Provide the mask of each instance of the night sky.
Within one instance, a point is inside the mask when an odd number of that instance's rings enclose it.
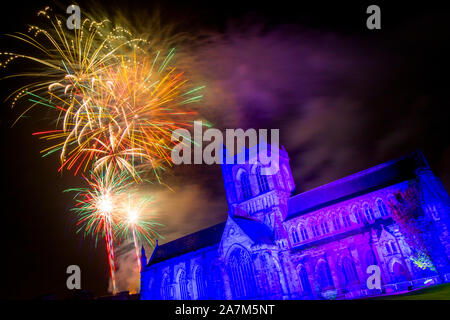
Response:
[[[206,118],[219,128],[280,128],[280,142],[288,151],[298,193],[421,148],[434,172],[450,191],[449,60],[450,29],[447,8],[429,1],[419,7],[404,1],[395,4],[376,1],[329,1],[286,1],[266,2],[220,1],[131,1],[108,1],[104,8],[111,13],[120,11],[141,26],[145,26],[145,19],[139,20],[159,8],[162,20],[177,24],[177,30],[195,35],[199,38],[189,46],[180,47],[181,52],[192,55],[190,62],[196,73],[193,80],[206,83],[204,103]],[[61,176],[57,171],[58,157],[41,158],[39,152],[46,145],[30,134],[42,128],[42,110],[10,127],[25,105],[12,109],[4,101],[1,111],[2,211],[3,217],[2,284],[1,299],[36,298],[50,293],[63,298],[70,294],[66,288],[66,267],[72,264],[80,265],[82,273],[82,287],[98,296],[108,294],[108,265],[103,241],[96,248],[93,241],[75,233],[75,219],[68,211],[73,203],[71,195],[61,191],[70,187],[83,185],[82,179],[67,173]],[[168,180],[176,193],[156,188],[147,191],[156,194],[160,200],[160,220],[166,227],[161,230],[167,241],[225,220],[227,211],[220,166],[192,165],[175,167]],[[50,1],[12,1],[10,9],[1,11],[1,51],[20,51],[21,46],[3,35],[17,31],[25,32],[29,23],[36,23],[35,13],[47,5],[57,9]],[[366,29],[366,6],[376,3],[381,6],[382,30]],[[2,102],[21,82],[3,79],[0,83]],[[93,2],[77,1],[81,8],[93,6]],[[9,70],[1,69],[0,77],[7,75]],[[63,9],[73,2],[62,2]],[[27,66],[18,64],[15,71]]]

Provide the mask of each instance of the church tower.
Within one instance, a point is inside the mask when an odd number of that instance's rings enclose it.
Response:
[[[275,238],[284,238],[280,233],[283,229],[281,224],[286,216],[288,199],[295,188],[294,182],[289,164],[288,155],[283,146],[281,149],[272,145],[261,143],[248,149],[246,147],[240,152],[245,154],[245,158],[242,154],[231,156],[227,153],[222,165],[222,170],[230,215],[245,217],[263,222],[271,228],[275,234]]]

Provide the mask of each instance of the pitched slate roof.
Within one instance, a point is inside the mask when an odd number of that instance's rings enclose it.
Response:
[[[220,242],[226,222],[223,222],[207,228],[161,245],[156,247],[148,263],[150,265],[158,263],[180,255],[213,245]]]
[[[417,151],[408,155],[382,164],[354,174],[319,187],[291,197],[288,202],[288,213],[285,221],[293,218],[357,196],[383,188],[397,183],[415,178],[415,168],[428,166],[421,151]]]
[[[271,230],[267,225],[263,223],[246,217],[238,216],[233,216],[232,218],[235,222],[245,233],[250,239],[256,243],[273,244],[274,242],[273,232]]]
[[[149,266],[166,260],[216,244],[220,242],[226,222],[223,222],[199,231],[156,247],[148,263]],[[245,217],[235,216],[231,218],[245,233],[250,239],[256,243],[273,244],[273,233],[268,226],[261,222]]]

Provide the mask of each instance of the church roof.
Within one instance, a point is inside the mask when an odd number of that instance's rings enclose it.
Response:
[[[223,222],[193,233],[167,243],[156,247],[147,265],[152,265],[166,260],[216,244],[220,242],[226,222]],[[250,239],[256,243],[269,244],[274,244],[273,233],[266,224],[250,218],[238,216],[233,216],[232,219],[245,233]]]
[[[418,151],[413,153],[354,174],[319,187],[291,197],[288,202],[288,212],[286,220],[317,210],[342,201],[404,181],[415,178],[415,168],[428,166],[422,153]]]
[[[156,247],[149,261],[148,265],[155,264],[184,254],[190,252],[213,245],[220,242],[226,222],[223,222],[185,236]]]
[[[261,222],[245,217],[239,216],[233,216],[232,218],[235,222],[245,233],[250,239],[256,243],[269,244],[273,244],[274,242],[273,238],[273,233],[269,227],[265,224]]]

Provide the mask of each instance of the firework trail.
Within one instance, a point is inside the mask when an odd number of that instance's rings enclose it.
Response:
[[[120,172],[114,168],[110,170],[102,170],[98,172],[92,172],[88,178],[84,177],[90,187],[84,188],[78,188],[65,190],[65,192],[73,191],[77,192],[75,196],[76,204],[71,210],[77,215],[78,219],[77,226],[78,226],[77,233],[82,232],[86,235],[94,236],[96,244],[99,236],[103,236],[105,239],[110,269],[110,273],[115,293],[115,274],[114,251],[114,234],[113,230],[116,225],[114,218],[114,210],[119,206],[120,200],[120,196],[129,189],[133,182],[125,172]]]
[[[106,222],[105,220],[105,237],[108,256],[109,260],[110,272],[111,279],[113,287],[113,294],[117,293],[115,274],[115,258],[114,251],[113,238],[111,230],[112,226],[111,227],[112,222],[108,217]]]
[[[153,248],[155,245],[155,237],[163,238],[156,230],[155,228],[163,225],[154,221],[155,215],[155,205],[153,197],[145,196],[141,196],[136,192],[129,192],[127,196],[127,201],[121,201],[124,205],[118,210],[116,215],[117,223],[116,222],[117,238],[126,239],[132,238],[134,244],[138,267],[139,272],[141,268],[139,250],[140,244],[148,243]]]

